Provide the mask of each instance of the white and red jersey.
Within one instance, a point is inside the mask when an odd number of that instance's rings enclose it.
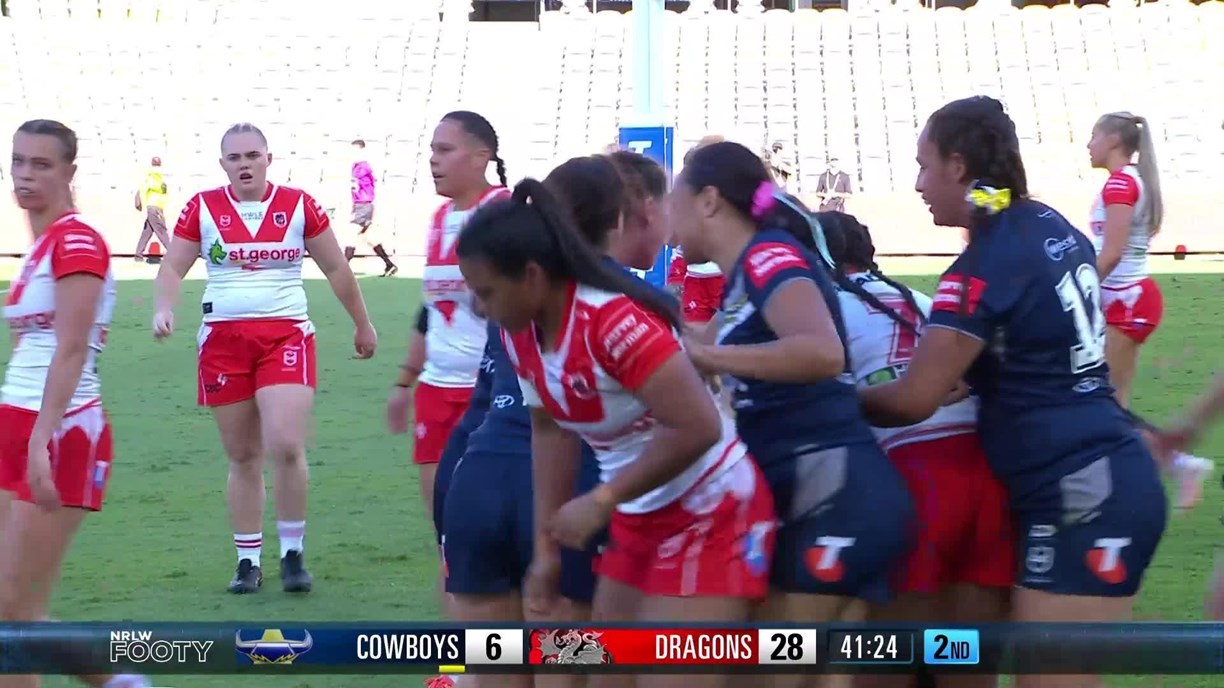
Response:
[[[1106,207],[1110,205],[1127,205],[1134,209],[1127,238],[1120,261],[1111,273],[1102,279],[1101,286],[1116,287],[1125,287],[1140,281],[1148,276],[1147,256],[1151,239],[1149,227],[1149,208],[1145,187],[1136,167],[1128,165],[1110,174],[1103,188],[1094,201],[1091,213],[1091,224],[1093,243],[1098,255],[1104,246],[1106,213]]]
[[[314,199],[302,190],[270,184],[261,200],[246,202],[238,200],[228,185],[199,193],[190,200],[182,212],[175,228],[175,236],[200,243],[200,257],[206,262],[208,279],[203,298],[203,322],[212,322],[258,319],[308,320],[307,302],[301,276],[306,240],[319,236],[330,227],[329,217]]]
[[[543,353],[533,328],[502,336],[509,358],[519,378],[525,405],[544,408],[560,426],[578,434],[594,451],[601,467],[601,481],[606,482],[639,457],[654,435],[655,419],[634,393],[667,361],[682,350],[677,334],[662,319],[623,295],[571,284],[568,309],[557,349]],[[718,476],[748,454],[737,435],[733,420],[722,413],[722,439],[682,474],[648,493],[618,506],[620,512],[631,514],[652,512],[680,498],[702,479]]]
[[[474,212],[489,201],[510,198],[510,192],[503,186],[490,187],[468,210],[456,210],[453,201],[443,204],[435,213],[428,238],[423,281],[424,300],[427,307],[426,358],[420,381],[433,386],[452,388],[475,386],[487,338],[486,321],[473,312],[471,295],[459,267],[455,248],[460,231]]]
[[[97,402],[102,391],[97,368],[97,357],[104,348],[115,302],[115,283],[110,267],[110,250],[99,233],[75,212],[64,215],[51,224],[35,242],[24,258],[17,278],[9,286],[4,312],[15,345],[0,390],[0,404],[36,411],[40,410],[49,368],[58,345],[55,329],[56,280],[75,274],[92,274],[104,279],[103,292],[95,311],[94,324],[89,335],[89,348],[81,376],[68,408],[71,411]]]
[[[678,283],[684,278],[696,279],[721,277],[722,273],[716,262],[710,261],[702,263],[688,263],[684,257],[681,248],[677,246],[673,250],[673,255],[669,270],[668,283]]]
[[[882,311],[851,292],[839,290],[839,297],[846,334],[850,362],[857,386],[862,387],[889,382],[900,377],[908,365],[918,342],[922,328],[918,315],[897,289],[870,273],[854,273],[847,277],[876,297],[882,305],[892,309],[903,318],[917,326],[917,332],[902,325]],[[930,418],[913,426],[892,428],[872,428],[877,440],[886,452],[898,446],[945,437],[976,432],[978,404],[976,398],[972,397],[941,408]],[[915,302],[925,318],[930,316],[932,300],[924,294],[911,290]]]

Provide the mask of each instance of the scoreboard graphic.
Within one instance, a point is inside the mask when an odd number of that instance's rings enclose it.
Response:
[[[238,627],[221,624],[104,624],[28,623],[0,625],[0,674],[97,674],[127,672],[170,675],[291,673],[312,674],[402,674],[438,670],[444,673],[693,673],[729,674],[778,673],[910,673],[927,666],[938,673],[1180,675],[1203,675],[1224,673],[1224,624],[1013,624],[971,627],[837,625],[792,627],[611,624],[586,626],[461,627],[457,625],[289,624]]]

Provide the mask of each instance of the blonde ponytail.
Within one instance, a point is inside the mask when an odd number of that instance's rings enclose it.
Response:
[[[1138,159],[1136,165],[1143,184],[1146,197],[1147,222],[1150,236],[1154,236],[1159,232],[1163,219],[1163,203],[1158,169],[1154,151],[1154,140],[1149,123],[1144,117],[1134,116],[1133,121],[1138,130]]]

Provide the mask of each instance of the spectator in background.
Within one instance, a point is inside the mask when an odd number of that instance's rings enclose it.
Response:
[[[835,156],[828,159],[826,172],[822,174],[817,184],[816,193],[820,201],[819,211],[823,212],[830,211],[845,212],[845,199],[853,194],[850,176],[839,168],[839,161]]]
[[[396,274],[399,270],[390,258],[372,224],[375,193],[375,177],[373,171],[366,158],[364,140],[358,139],[352,141],[354,155],[351,176],[352,207],[351,224],[356,227],[356,234],[384,264],[384,277]],[[355,241],[349,240],[353,245],[346,246],[344,250],[346,260],[351,261],[356,251]]]
[[[151,238],[155,234],[163,249],[168,248],[170,240],[165,221],[164,212],[168,190],[167,185],[161,172],[161,158],[153,157],[148,171],[141,186],[135,193],[135,207],[137,211],[144,210],[147,215],[134,254],[136,262],[144,261],[144,252]]]
[[[793,156],[782,141],[778,140],[771,145],[766,158],[766,163],[772,174],[777,185],[784,190],[791,192],[790,183],[793,178],[795,164]]]

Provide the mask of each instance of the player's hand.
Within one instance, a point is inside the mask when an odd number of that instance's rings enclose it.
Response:
[[[49,438],[32,437],[29,441],[27,449],[28,456],[27,473],[27,481],[32,495],[36,504],[47,510],[52,510],[60,507],[60,498],[53,479],[49,453]]]
[[[356,354],[355,358],[362,360],[369,359],[374,355],[377,345],[377,333],[373,325],[368,321],[357,327],[355,331],[354,344]]]
[[[530,615],[538,618],[551,616],[559,595],[559,587],[561,572],[560,553],[554,550],[549,552],[536,551],[530,564],[523,582],[523,593],[526,611]]]
[[[404,434],[408,432],[410,415],[413,407],[413,390],[409,387],[397,386],[392,387],[390,396],[387,401],[386,414],[388,431],[393,435]]]
[[[1160,431],[1151,435],[1151,447],[1154,457],[1160,466],[1168,466],[1176,453],[1180,451],[1186,451],[1197,441],[1198,429],[1193,423],[1183,422],[1168,426]]]
[[[169,336],[173,333],[174,325],[174,315],[172,311],[167,310],[155,312],[152,322],[152,330],[155,339],[159,341]]]
[[[684,350],[699,373],[706,377],[715,377],[722,372],[713,367],[712,354],[717,345],[711,345],[703,343],[691,336],[685,336],[683,340]]]
[[[566,547],[576,550],[583,550],[594,536],[608,525],[613,508],[598,498],[596,491],[593,490],[571,500],[561,507],[550,521],[550,533],[557,542]]]

